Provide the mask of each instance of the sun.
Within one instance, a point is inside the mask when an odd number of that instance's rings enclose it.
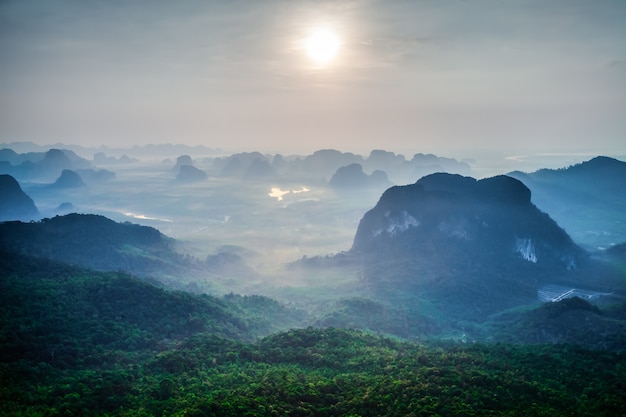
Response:
[[[326,67],[336,59],[340,46],[340,42],[339,38],[335,32],[327,28],[318,28],[311,31],[305,41],[305,50],[310,59],[319,67]]]

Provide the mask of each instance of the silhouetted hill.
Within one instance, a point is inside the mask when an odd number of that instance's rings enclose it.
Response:
[[[340,167],[349,165],[355,163],[362,163],[363,159],[361,156],[350,153],[345,153],[332,149],[324,149],[316,151],[312,154],[307,156],[302,160],[298,161],[296,169],[314,175],[321,177],[329,177],[335,173]]]
[[[205,263],[206,270],[213,274],[218,275],[224,278],[236,279],[241,281],[253,279],[259,277],[259,274],[247,264],[241,256],[235,253],[227,252],[219,252],[215,254],[207,256]]]
[[[54,215],[66,215],[77,212],[76,207],[70,202],[64,202],[58,205],[54,210]]]
[[[39,217],[39,212],[33,201],[22,189],[18,182],[12,176],[4,174],[0,174],[0,221],[13,220],[31,220]]]
[[[80,175],[76,172],[65,168],[62,172],[60,177],[53,184],[49,185],[49,188],[61,189],[74,188],[78,188],[85,187],[85,184],[82,179]]]
[[[362,165],[355,163],[344,167],[340,167],[332,177],[329,182],[329,186],[344,191],[352,190],[357,191],[366,188],[382,190],[392,185],[385,172],[378,170],[369,175],[363,172]]]
[[[530,191],[519,181],[503,175],[478,181],[472,178],[448,174],[434,174],[423,178],[413,185],[392,187],[384,193],[375,207],[364,215],[359,225],[351,251],[352,256],[362,260],[364,280],[378,297],[392,299],[410,294],[437,304],[442,311],[467,318],[480,317],[511,306],[535,301],[538,283],[566,274],[578,267],[585,258],[584,253],[548,215],[538,210],[530,201]]]
[[[363,165],[369,169],[392,170],[397,168],[403,165],[406,161],[404,155],[398,155],[392,152],[387,151],[380,149],[371,151],[367,159],[365,160]]]
[[[244,174],[244,179],[254,180],[261,179],[276,178],[277,174],[268,160],[264,157],[258,157],[253,159]]]
[[[23,161],[19,154],[13,150],[6,148],[2,148],[4,149],[0,149],[0,161],[6,162],[10,165],[17,165]]]
[[[110,181],[115,180],[116,176],[115,172],[109,170],[103,169],[97,169],[99,170],[91,169],[79,169],[75,171],[86,183],[98,183]]]
[[[440,157],[432,154],[425,154],[419,153],[414,155],[412,159],[406,163],[406,166],[410,168],[410,175],[411,181],[433,173],[443,172],[464,175],[470,175],[471,169],[467,163],[458,161],[453,158]]]
[[[208,175],[203,171],[191,165],[179,165],[179,172],[177,176],[177,181],[182,182],[192,182],[203,181],[207,179]]]
[[[260,152],[245,152],[243,153],[234,154],[228,157],[220,158],[215,158],[214,165],[219,171],[219,176],[229,177],[244,178],[256,159],[264,160],[265,158]]]
[[[604,156],[598,156],[587,161],[562,169],[542,169],[528,175],[539,180],[562,185],[568,187],[583,189],[595,192],[610,191],[617,191],[626,194],[626,187],[624,187],[624,180],[626,177],[626,162]]]
[[[123,155],[118,158],[114,156],[108,156],[103,152],[98,152],[94,154],[93,159],[94,163],[100,165],[104,164],[109,165],[125,164],[136,163],[140,161],[135,158],[131,158],[126,155]]]
[[[35,223],[7,222],[0,224],[0,248],[6,252],[13,252],[40,258],[57,260],[84,267],[106,271],[126,271],[143,277],[148,276],[163,278],[173,274],[178,274],[189,267],[180,255],[171,248],[173,242],[154,228],[128,223],[118,223],[102,216],[86,214],[71,214],[45,219]]]
[[[626,207],[626,162],[607,157],[600,156],[587,161],[563,169],[543,169],[530,173],[514,172],[507,174],[520,180],[532,191],[534,203],[543,210],[549,212],[554,219],[570,233],[576,242],[592,249],[603,248],[626,240],[626,224],[623,220],[623,214]]]
[[[3,150],[0,156],[5,163],[0,165],[3,173],[9,174],[20,180],[50,181],[55,179],[61,175],[62,171],[68,169],[72,170],[83,169],[91,169],[91,163],[70,150],[53,148],[44,153],[40,152],[35,152],[24,154],[17,154],[9,150]]]
[[[193,166],[193,162],[190,156],[188,155],[182,155],[178,157],[177,156],[175,167],[174,165],[174,170],[178,172],[182,166]]]
[[[40,168],[46,171],[57,171],[70,168],[72,167],[72,161],[63,151],[59,149],[50,149],[45,155],[43,159],[38,165]]]

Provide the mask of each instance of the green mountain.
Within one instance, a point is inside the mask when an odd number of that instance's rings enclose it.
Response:
[[[625,354],[617,351],[594,351],[568,345],[515,346],[507,344],[404,342],[351,330],[319,329],[284,330],[302,325],[308,316],[264,297],[229,295],[221,298],[167,290],[122,272],[99,272],[49,260],[0,251],[0,416],[162,416],[177,415],[256,416],[279,415],[314,416],[501,415],[557,416],[561,415],[609,416],[626,414]],[[600,316],[600,310],[583,302],[549,304],[548,319],[577,311]],[[376,311],[372,301],[356,299],[340,304],[347,316]],[[392,322],[401,315],[387,316],[391,310],[380,309],[368,318],[375,322],[385,317]]]
[[[244,341],[300,324],[306,315],[265,297],[229,295],[219,298],[204,294],[200,295],[166,289],[152,283],[121,272],[99,272],[52,261],[1,252],[0,274],[2,278],[0,300],[4,310],[2,328],[5,358],[27,357],[34,360],[49,360],[64,361],[70,364],[81,360],[80,347],[123,348],[127,350],[157,349],[159,344],[180,340],[198,332],[207,332],[221,337]]]
[[[37,222],[8,222],[0,223],[0,248],[7,252],[18,253],[44,259],[52,259],[87,268],[103,271],[123,271],[143,277],[151,277],[170,283],[183,276],[183,271],[193,273],[194,264],[173,250],[174,241],[153,228],[129,223],[118,223],[100,215],[74,214],[43,219]]]
[[[621,415],[626,412],[626,392],[624,385],[626,356],[622,353],[589,351],[565,346],[516,347],[511,345],[449,344],[418,344],[377,337],[354,331],[331,329],[303,329],[277,333],[253,343],[245,343],[212,331],[200,331],[182,340],[164,340],[155,347],[143,348],[132,335],[140,331],[127,326],[129,319],[109,318],[112,328],[103,336],[98,332],[109,323],[103,315],[101,326],[79,328],[83,323],[50,321],[48,332],[53,334],[64,326],[63,345],[39,350],[39,356],[14,358],[3,355],[0,365],[0,416],[62,415],[159,416],[174,415],[197,416],[265,416],[269,415],[322,416],[494,415],[563,416],[606,416]],[[176,327],[182,316],[168,314],[177,306],[187,305],[183,300],[165,306],[162,325]],[[24,323],[20,323],[20,338],[25,339],[26,329],[37,325],[38,311],[25,309]],[[26,345],[41,347],[48,339],[38,335]],[[82,338],[70,354],[64,344],[72,345],[73,335]],[[158,326],[142,329],[149,337],[159,333]],[[8,342],[3,332],[0,342],[3,349]]]

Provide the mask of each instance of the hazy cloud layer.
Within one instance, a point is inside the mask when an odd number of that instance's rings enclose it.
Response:
[[[4,1],[0,7],[0,141],[29,140],[41,143],[61,141],[88,144],[106,142],[116,145],[156,142],[183,142],[237,149],[308,151],[326,146],[357,151],[382,147],[409,154],[420,151],[463,154],[485,150],[508,152],[561,152],[623,153],[626,128],[626,3],[620,0],[495,1],[277,1],[149,1]],[[333,28],[342,40],[338,59],[327,68],[317,68],[306,59],[302,46],[307,32],[318,24]]]

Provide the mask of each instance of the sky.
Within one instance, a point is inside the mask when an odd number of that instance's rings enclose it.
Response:
[[[626,0],[327,0],[199,1],[119,0],[0,0],[0,142],[22,141],[127,147],[146,144],[180,143],[240,151],[306,153],[323,147],[366,154],[372,149],[383,149],[410,155],[419,152],[470,158],[484,152],[518,155],[552,153],[626,155]],[[327,57],[316,62],[309,45],[313,33],[322,30],[332,35],[331,45],[320,46]]]

